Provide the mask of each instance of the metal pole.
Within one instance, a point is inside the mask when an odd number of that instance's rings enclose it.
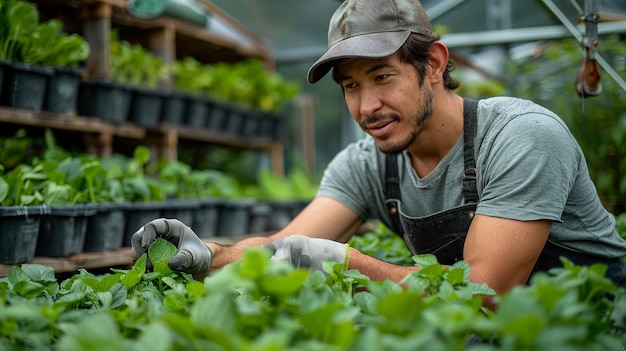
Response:
[[[582,41],[583,37],[581,33],[577,29],[569,20],[560,10],[554,3],[552,0],[542,0],[544,4],[548,7],[570,32],[579,42]],[[619,75],[603,58],[599,53],[596,53],[596,59],[602,68],[610,75],[625,92],[626,90],[626,83]],[[595,2],[597,7],[597,0],[588,0],[594,2]]]

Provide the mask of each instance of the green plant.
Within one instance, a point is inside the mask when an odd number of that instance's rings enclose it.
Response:
[[[0,3],[0,59],[12,61],[18,61],[19,49],[20,40],[34,32],[39,24],[39,14],[34,4],[22,1],[4,1]]]
[[[62,32],[63,25],[61,21],[56,19],[52,19],[37,26],[35,30],[30,36],[20,38],[19,42],[20,46],[20,61],[27,64],[46,66],[64,66],[68,67],[77,66],[83,62],[88,58],[90,50],[89,45],[82,36],[75,34],[66,34]]]
[[[179,90],[189,93],[194,93],[198,94],[206,92],[211,84],[211,77],[208,73],[204,65],[192,57],[188,56],[180,60],[175,61],[170,68],[175,83],[175,87]]]
[[[44,202],[44,196],[42,192],[47,176],[43,171],[43,166],[39,165],[34,167],[24,164],[20,164],[12,170],[0,177],[0,204],[7,206],[18,206],[39,205]]]
[[[10,268],[6,278],[0,278],[0,350],[100,350],[121,349],[144,350],[365,350],[464,350],[470,334],[484,342],[473,347],[477,350],[619,350],[624,344],[626,293],[603,277],[604,266],[578,267],[566,261],[564,268],[548,274],[537,275],[528,286],[521,286],[498,298],[501,307],[493,313],[480,308],[482,296],[494,293],[486,285],[468,283],[469,267],[462,261],[444,268],[430,255],[415,256],[414,262],[423,268],[407,276],[403,282],[373,281],[355,270],[346,270],[343,264],[324,263],[325,273],[296,269],[285,262],[270,260],[270,252],[261,247],[246,250],[241,259],[214,272],[202,282],[194,281],[188,274],[172,272],[165,262],[177,251],[174,246],[162,239],[157,240],[130,270],[112,269],[111,273],[96,276],[84,270],[59,283],[50,267],[30,264]]]
[[[150,150],[147,146],[139,145],[134,149],[132,158],[117,158],[122,163],[120,167],[123,173],[121,179],[124,192],[129,202],[137,202],[162,201],[166,199],[166,194],[159,181],[154,177],[150,177],[145,174],[144,169],[150,160],[151,154]]]
[[[286,176],[278,175],[266,169],[263,169],[257,172],[257,185],[248,187],[248,193],[262,200],[271,201],[280,201],[311,200],[314,196],[317,190],[317,185],[312,182],[302,169],[292,169]]]
[[[85,39],[81,35],[62,33],[63,23],[57,19],[53,19],[46,22],[40,23],[39,15],[35,4],[23,1],[12,0],[0,3],[0,59],[23,63],[31,65],[52,66],[76,66],[87,59],[90,49]]]
[[[110,51],[110,61],[111,76],[115,81],[143,87],[153,89],[157,87],[160,80],[168,74],[167,68],[162,59],[138,44],[132,44],[125,40],[119,39],[116,31],[111,32]]]
[[[368,255],[392,263],[407,266],[414,264],[411,253],[401,236],[393,232],[381,222],[374,222],[370,230],[360,235],[353,236],[349,242],[350,246],[357,248],[360,251]]]
[[[278,112],[286,103],[294,98],[300,91],[299,85],[285,80],[278,74],[270,72],[265,68],[260,60],[252,59],[234,63],[221,62],[209,64],[204,64],[191,57],[185,57],[184,59],[176,61],[171,68],[177,89],[188,92],[209,95],[219,100],[232,102],[248,108],[255,108],[269,112]]]
[[[0,138],[0,165],[4,166],[4,171],[10,170],[20,163],[32,163],[34,159],[41,151],[43,144],[41,138],[33,137],[28,136],[25,129],[20,128],[14,135],[7,137]]]

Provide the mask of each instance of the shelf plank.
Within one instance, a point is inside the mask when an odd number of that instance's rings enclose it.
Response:
[[[119,249],[100,252],[87,252],[76,254],[66,257],[37,257],[26,263],[46,265],[53,268],[56,273],[61,273],[74,272],[80,269],[94,269],[112,267],[121,267],[126,266],[129,268],[132,266],[131,247],[124,247]],[[229,245],[243,238],[216,237],[204,239],[205,243],[216,243],[224,245]],[[0,277],[6,277],[10,268],[14,266],[21,267],[22,263],[11,265],[0,264]]]
[[[71,272],[81,269],[89,269],[110,267],[123,266],[129,266],[132,264],[131,257],[131,247],[126,247],[116,250],[97,252],[81,253],[65,257],[56,258],[54,257],[36,257],[28,263],[33,264],[39,264],[52,267],[56,273]],[[21,263],[14,265],[0,265],[0,277],[4,277],[8,274],[8,270],[13,266],[21,267]]]
[[[18,125],[22,125],[34,127],[55,129],[69,131],[100,134],[107,133],[118,136],[137,139],[141,139],[145,137],[145,130],[129,123],[120,125],[115,125],[105,122],[98,118],[91,117],[61,114],[52,112],[13,108],[9,107],[0,107],[0,122]]]

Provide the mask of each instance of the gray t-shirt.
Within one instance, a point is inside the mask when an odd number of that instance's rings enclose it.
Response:
[[[589,175],[583,152],[563,121],[552,112],[530,101],[507,97],[496,97],[478,101],[477,128],[474,153],[478,172],[477,187],[479,197],[476,214],[526,221],[544,219],[554,222],[548,239],[573,249],[606,257],[622,257],[626,255],[626,243],[615,230],[615,218],[602,205]],[[349,145],[336,156],[326,169],[317,196],[333,198],[351,209],[363,220],[378,219],[391,227],[391,218],[386,207],[384,192],[385,156],[377,147],[372,138],[368,136]],[[419,218],[462,205],[463,135],[431,173],[420,179],[412,168],[406,150],[398,158],[398,162],[403,215]]]

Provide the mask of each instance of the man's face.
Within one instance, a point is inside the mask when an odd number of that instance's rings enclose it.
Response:
[[[348,109],[355,120],[365,132],[372,136],[380,149],[386,153],[398,153],[406,149],[417,137],[423,129],[425,123],[432,113],[434,101],[432,91],[427,83],[420,85],[417,73],[412,65],[401,61],[398,53],[385,58],[377,59],[352,58],[339,60],[336,66]]]

